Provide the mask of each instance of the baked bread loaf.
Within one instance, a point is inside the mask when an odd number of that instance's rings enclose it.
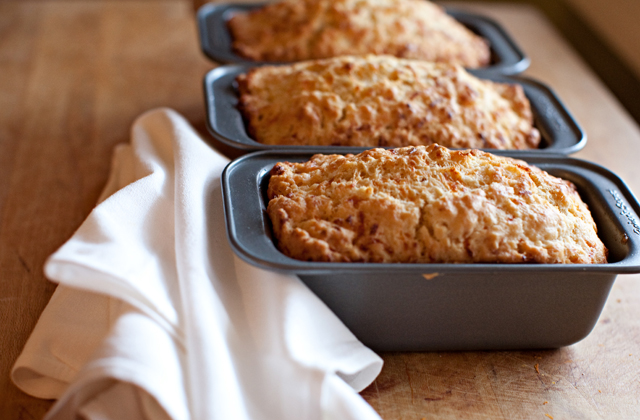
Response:
[[[586,204],[582,201],[573,184],[520,161],[475,150],[452,151],[437,145],[391,149],[372,149],[356,155],[316,155],[304,163],[280,162],[273,167],[268,189],[268,211],[279,250],[292,258],[309,261],[423,263],[606,263],[607,250],[597,235],[597,228]]]
[[[397,147],[437,143],[446,147],[461,148],[527,149],[539,147],[540,134],[533,126],[533,117],[529,102],[520,85],[504,84],[479,79],[465,71],[461,66],[371,55],[363,57],[348,56],[304,62],[281,66],[268,66],[255,68],[237,78],[239,95],[238,108],[244,117],[249,135],[256,141],[271,145],[319,145],[373,147]]]
[[[240,55],[253,60],[286,62],[333,57],[343,55],[386,54],[400,57],[460,64],[471,69],[489,64],[490,54],[488,43],[445,13],[441,7],[425,0],[285,0],[251,12],[235,14],[228,22],[234,51]]]

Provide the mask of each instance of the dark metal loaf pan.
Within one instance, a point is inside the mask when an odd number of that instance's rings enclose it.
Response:
[[[316,150],[320,152],[335,149],[335,146],[305,146],[289,146],[267,145],[257,142],[248,135],[243,118],[237,107],[238,99],[235,78],[255,66],[245,65],[221,66],[211,71],[204,77],[204,87],[208,128],[213,137],[222,143],[234,149],[246,152],[261,150],[296,150],[301,151]],[[528,78],[513,76],[478,74],[478,77],[498,82],[521,84],[531,104],[534,116],[534,123],[542,135],[541,147],[533,152],[569,154],[577,152],[585,146],[587,140],[584,133],[570,113],[551,89],[543,84]],[[530,150],[512,151],[514,156],[525,156],[532,153]],[[342,147],[342,151],[357,152],[366,149],[359,147]]]
[[[244,58],[234,53],[231,46],[232,42],[226,23],[233,14],[263,7],[267,3],[249,4],[213,4],[209,3],[200,8],[197,16],[201,49],[205,55],[214,61],[221,63],[245,63],[262,64],[264,63]],[[447,9],[447,13],[476,33],[489,41],[491,52],[491,65],[481,68],[481,71],[502,74],[519,74],[529,67],[530,61],[506,32],[498,23],[488,18],[467,12]]]
[[[267,202],[266,193],[270,169],[279,161],[303,161],[310,158],[310,154],[278,153],[272,151],[249,154],[229,164],[223,174],[222,182],[228,238],[235,252],[245,261],[266,269],[298,275],[305,284],[323,300],[363,343],[378,351],[428,351],[555,348],[569,345],[586,337],[594,327],[617,275],[640,272],[640,205],[623,181],[610,171],[598,165],[566,157],[538,155],[526,157],[526,161],[562,178],[572,181],[589,207],[597,224],[600,237],[609,250],[609,264],[397,264],[305,262],[286,257],[275,247],[270,221],[265,211]]]

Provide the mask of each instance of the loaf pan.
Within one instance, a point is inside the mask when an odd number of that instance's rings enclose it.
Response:
[[[268,151],[249,154],[229,164],[222,176],[222,182],[228,239],[235,253],[249,263],[270,270],[297,275],[344,323],[364,344],[378,351],[426,351],[557,348],[575,343],[588,335],[596,323],[617,275],[640,272],[640,205],[623,181],[607,169],[592,163],[561,156],[535,155],[524,159],[556,176],[572,181],[592,212],[601,239],[609,250],[609,264],[413,264],[304,262],[287,257],[276,248],[266,210],[266,193],[270,169],[279,161],[307,161],[311,155]]]
[[[226,22],[235,13],[248,11],[262,7],[267,3],[251,4],[213,4],[209,3],[200,8],[197,16],[201,49],[206,56],[219,63],[244,63],[263,64],[260,62],[241,57],[233,52],[231,37],[228,31]],[[491,52],[491,65],[482,68],[482,71],[503,74],[515,74],[523,72],[530,65],[530,61],[499,24],[492,20],[479,15],[462,11],[447,9],[447,13],[476,33],[489,41]]]
[[[222,66],[212,70],[204,77],[204,87],[208,128],[213,137],[227,146],[245,152],[263,150],[291,150],[306,151],[310,150],[323,151],[335,149],[335,146],[292,146],[266,145],[253,140],[248,134],[241,113],[237,108],[238,100],[235,78],[256,66],[243,64]],[[545,85],[532,79],[516,76],[478,74],[478,77],[498,82],[521,84],[531,104],[535,123],[542,136],[541,147],[534,152],[565,155],[577,152],[586,145],[586,136],[575,120],[551,89]],[[357,152],[366,149],[361,147],[345,147],[342,151]],[[524,156],[533,152],[529,150],[513,151],[516,156]],[[486,149],[492,151],[496,149]]]

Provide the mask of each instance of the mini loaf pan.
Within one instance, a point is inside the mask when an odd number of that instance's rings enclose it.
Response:
[[[222,182],[228,239],[236,254],[249,263],[270,270],[297,275],[344,323],[364,344],[378,351],[429,351],[557,348],[575,343],[588,335],[596,324],[617,274],[640,272],[640,204],[622,180],[610,171],[596,164],[561,156],[533,155],[523,159],[554,175],[572,181],[589,207],[598,227],[599,236],[609,250],[609,264],[415,264],[306,262],[287,257],[276,248],[266,208],[269,172],[275,163],[282,161],[298,162],[308,160],[311,154],[267,152],[249,154],[229,164],[222,176]]]
[[[310,146],[268,145],[257,142],[248,135],[242,115],[237,107],[238,99],[235,78],[239,75],[248,71],[256,65],[244,65],[221,66],[207,73],[204,79],[204,89],[207,117],[207,126],[213,137],[228,147],[245,152],[263,150],[293,150],[302,151],[315,150],[320,152],[336,148],[336,146]],[[534,117],[534,124],[541,134],[542,139],[540,148],[533,150],[525,150],[511,151],[515,156],[525,156],[531,153],[568,154],[575,153],[584,147],[587,140],[585,134],[570,113],[551,89],[542,83],[519,76],[494,75],[484,74],[477,74],[478,77],[498,82],[520,84],[530,102]],[[343,146],[342,151],[359,152],[366,148]],[[492,152],[496,149],[485,149]]]
[[[208,4],[204,5],[199,9],[197,17],[201,49],[206,56],[219,63],[244,63],[263,64],[265,63],[241,57],[233,52],[232,41],[226,23],[234,13],[245,12],[263,7],[266,3],[240,4]],[[474,32],[489,41],[491,52],[491,65],[481,68],[482,71],[503,74],[519,74],[529,67],[530,61],[500,25],[491,19],[468,12],[446,9],[447,13]]]

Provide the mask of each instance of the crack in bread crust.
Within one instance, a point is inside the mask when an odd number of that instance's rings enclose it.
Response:
[[[314,155],[309,161],[301,163],[280,162],[272,168],[268,191],[268,209],[279,250],[292,258],[313,261],[358,262],[446,263],[606,263],[607,250],[597,235],[597,228],[587,206],[581,199],[572,183],[549,174],[520,160],[497,156],[477,150],[452,151],[437,145],[393,149],[372,149],[357,155]]]
[[[236,14],[228,22],[234,51],[240,55],[254,60],[284,62],[333,57],[345,55],[386,54],[399,57],[460,64],[468,68],[476,68],[488,65],[490,61],[490,49],[487,41],[474,33],[445,13],[441,7],[425,0],[286,0],[249,12]]]
[[[459,66],[402,59],[389,56],[367,56],[363,57],[343,57],[298,63],[292,65],[258,67],[238,77],[239,108],[247,124],[249,135],[258,142],[271,145],[305,145],[383,147],[437,144],[453,148],[525,149],[538,148],[541,134],[533,126],[533,114],[521,85],[502,84],[476,78]]]

